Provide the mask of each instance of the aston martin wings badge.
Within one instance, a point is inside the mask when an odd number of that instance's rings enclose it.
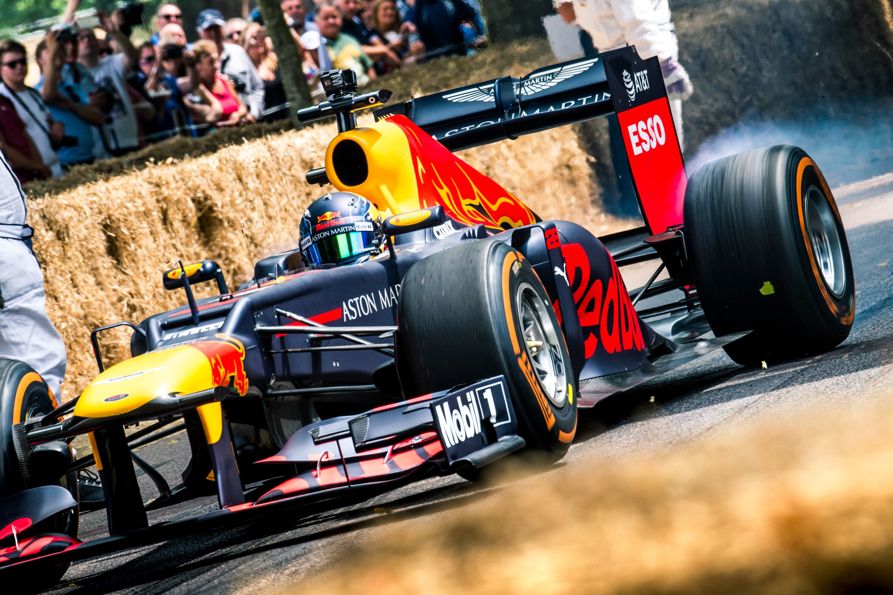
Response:
[[[514,83],[516,94],[523,96],[531,96],[551,88],[590,69],[598,61],[598,57],[573,63],[539,72],[525,80]],[[490,83],[485,85],[463,90],[442,96],[448,101],[460,103],[475,102],[492,102],[494,97],[494,84]]]

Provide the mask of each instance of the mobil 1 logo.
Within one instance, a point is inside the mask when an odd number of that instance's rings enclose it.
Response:
[[[482,381],[451,393],[431,404],[432,413],[437,431],[445,450],[448,462],[451,463],[485,447],[499,436],[516,433],[516,429],[504,379],[500,377]]]

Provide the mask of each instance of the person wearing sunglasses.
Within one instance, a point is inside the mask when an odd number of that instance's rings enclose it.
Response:
[[[0,94],[9,99],[18,116],[24,124],[28,135],[39,153],[42,164],[47,168],[49,176],[58,177],[62,175],[62,169],[55,147],[60,145],[64,136],[64,127],[53,119],[40,93],[25,84],[28,70],[25,46],[13,40],[0,41]]]
[[[159,6],[155,16],[155,32],[150,39],[153,45],[158,45],[159,38],[161,30],[167,25],[172,24],[183,25],[182,11],[176,4],[170,3],[164,3]]]
[[[142,73],[145,78],[147,79],[156,63],[156,53],[152,44],[147,41],[142,44],[139,48],[138,70]]]

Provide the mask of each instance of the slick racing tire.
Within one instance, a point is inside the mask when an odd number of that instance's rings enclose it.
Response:
[[[775,146],[734,155],[706,165],[689,180],[684,201],[685,235],[693,279],[706,316],[717,336],[744,331],[754,331],[724,347],[728,355],[739,364],[753,367],[763,361],[778,361],[831,350],[849,335],[855,312],[855,283],[847,240],[835,201],[820,169],[802,149],[790,146]]]
[[[26,364],[17,360],[0,359],[0,496],[7,495],[33,486],[27,468],[17,453],[13,434],[15,425],[45,415],[55,408],[48,386],[41,376]],[[61,513],[49,521],[48,531],[59,532],[75,537],[78,529],[78,510]],[[69,473],[60,477],[56,483],[72,492],[72,496],[77,500],[77,481],[74,473]]]
[[[506,378],[519,424],[519,431],[531,448],[550,453],[549,458],[559,459],[567,450],[575,434],[577,421],[575,377],[561,328],[543,285],[529,264],[520,253],[497,241],[481,241],[459,246],[426,258],[412,267],[403,281],[398,318],[397,359],[398,371],[405,394],[411,396],[442,390],[501,374]]]

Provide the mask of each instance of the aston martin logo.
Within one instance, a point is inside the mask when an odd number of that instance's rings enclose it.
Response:
[[[571,78],[579,75],[587,71],[597,62],[599,58],[594,58],[543,71],[530,78],[514,83],[515,93],[521,96],[528,97],[549,89]],[[470,102],[492,102],[494,98],[494,84],[489,84],[444,95],[444,99],[453,102],[463,103]]]

